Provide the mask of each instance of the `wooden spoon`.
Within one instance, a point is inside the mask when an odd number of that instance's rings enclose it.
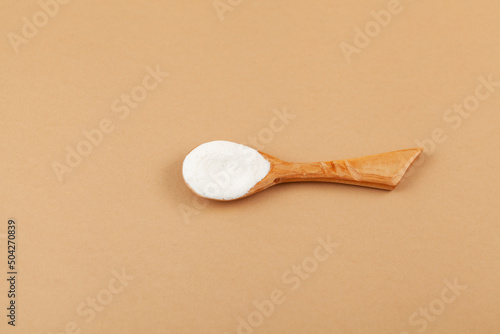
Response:
[[[205,197],[188,186],[192,190],[200,196],[209,199],[225,201],[243,198],[254,194],[273,186],[281,183],[296,182],[327,182],[347,184],[369,187],[387,190],[393,190],[398,184],[409,167],[420,154],[424,150],[421,148],[408,149],[356,158],[323,162],[301,163],[286,162],[263,152],[258,151],[264,158],[270,162],[270,168],[268,174],[251,188],[246,194],[237,198],[229,199],[218,199]]]

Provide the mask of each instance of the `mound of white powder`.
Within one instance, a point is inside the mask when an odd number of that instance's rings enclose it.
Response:
[[[211,141],[203,144],[197,147],[188,154],[183,163],[183,176],[185,181],[195,192],[204,197],[222,200],[229,200],[238,198],[245,195],[250,189],[267,175],[270,169],[270,162],[263,157],[258,151],[249,147],[236,143],[225,141]]]

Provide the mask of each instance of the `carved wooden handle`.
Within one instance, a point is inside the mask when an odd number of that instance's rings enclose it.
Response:
[[[418,156],[422,152],[422,148],[414,148],[356,158],[323,162],[305,163],[275,162],[272,171],[276,175],[275,183],[311,181],[324,182],[331,182],[349,184],[370,187],[388,190],[393,190],[401,180],[406,171],[411,164]]]

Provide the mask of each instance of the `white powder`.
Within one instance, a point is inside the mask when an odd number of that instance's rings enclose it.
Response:
[[[201,196],[213,199],[226,200],[235,199],[245,195],[250,189],[267,175],[270,169],[270,162],[263,157],[258,151],[249,147],[236,143],[225,141],[211,141],[203,144],[197,147],[187,155],[183,163],[183,176],[185,181],[190,187],[193,190]]]

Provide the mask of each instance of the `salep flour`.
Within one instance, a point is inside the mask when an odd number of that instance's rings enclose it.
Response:
[[[226,141],[211,141],[203,144],[197,147],[188,154],[183,163],[183,176],[185,181],[193,191],[204,197],[222,200],[229,200],[238,198],[245,195],[250,189],[267,175],[270,169],[270,162],[263,157],[258,151],[244,145]]]

